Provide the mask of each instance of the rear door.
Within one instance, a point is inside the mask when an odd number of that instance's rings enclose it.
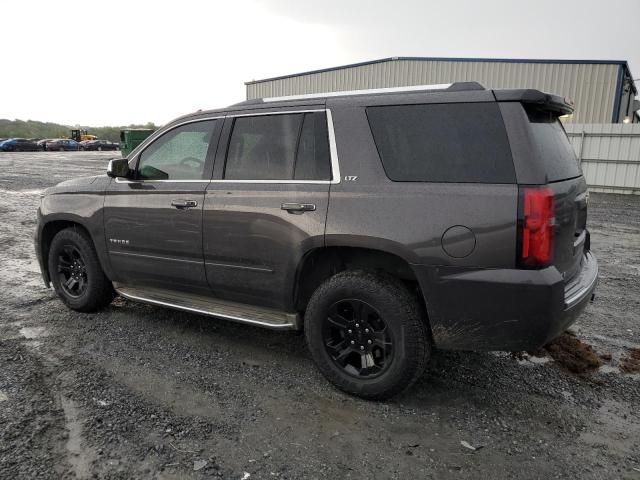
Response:
[[[543,110],[526,109],[532,139],[536,147],[537,160],[543,165],[548,186],[554,192],[554,205],[555,221],[553,247],[553,263],[564,276],[568,281],[578,272],[585,250],[588,246],[588,233],[586,229],[588,195],[587,186],[575,153],[557,114]]]
[[[111,264],[115,274],[115,281],[127,284],[156,286],[169,289],[208,290],[202,254],[202,210],[205,189],[211,177],[213,158],[223,119],[205,119],[181,124],[170,129],[156,139],[131,161],[129,165],[136,165],[132,180],[117,179],[111,182],[105,196],[104,215],[106,240]]]
[[[260,112],[227,117],[215,166],[214,179],[206,190],[204,212],[204,256],[207,279],[214,294],[219,298],[283,309],[291,309],[296,269],[305,253],[323,245],[330,184],[340,179],[336,163],[332,171],[327,118],[329,114],[323,109],[318,108],[311,110],[301,109],[285,112]]]

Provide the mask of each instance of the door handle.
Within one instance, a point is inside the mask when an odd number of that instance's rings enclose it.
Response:
[[[291,213],[296,213],[298,214],[306,212],[313,212],[316,208],[315,204],[311,203],[283,203],[280,207],[281,210],[285,210]]]
[[[282,210],[286,210],[290,213],[301,213],[309,211],[316,211],[316,205],[307,203],[284,203],[280,206]]]
[[[178,209],[186,209],[190,208],[197,207],[198,203],[194,200],[173,200],[170,204]]]

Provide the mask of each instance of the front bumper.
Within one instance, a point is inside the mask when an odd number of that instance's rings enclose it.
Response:
[[[583,258],[581,271],[567,284],[554,266],[539,270],[495,269],[462,269],[454,267],[433,267],[413,265],[426,301],[434,343],[437,348],[460,350],[486,350],[519,351],[537,349],[562,333],[577,319],[594,295],[598,277],[598,264],[594,255],[588,251]]]
[[[45,285],[48,289],[50,286],[50,279],[48,274],[48,270],[43,258],[42,233],[42,228],[41,213],[39,208],[37,214],[37,220],[36,227],[33,238],[35,251],[37,260],[40,268],[42,278]]]

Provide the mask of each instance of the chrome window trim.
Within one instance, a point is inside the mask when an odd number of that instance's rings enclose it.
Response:
[[[257,184],[315,184],[320,185],[339,184],[341,180],[340,170],[336,144],[335,133],[332,114],[330,109],[326,108],[320,108],[316,109],[294,110],[267,112],[261,112],[246,114],[232,114],[227,116],[227,118],[289,114],[302,113],[325,112],[327,122],[327,126],[330,156],[332,180],[296,180],[292,179],[288,180],[266,179],[259,180],[219,179],[212,179],[211,183]]]
[[[263,102],[276,102],[294,100],[321,98],[344,96],[381,94],[386,93],[393,93],[412,92],[432,90],[444,90],[452,86],[452,82],[447,84],[418,85],[414,86],[381,88],[343,91],[329,92],[325,92],[309,94],[294,95],[275,97],[267,97],[262,99]]]
[[[115,179],[115,183],[128,184],[153,183],[206,183],[261,184],[311,184],[320,185],[339,184],[341,181],[340,169],[332,114],[331,109],[325,108],[319,108],[315,109],[293,110],[267,112],[259,112],[244,114],[231,114],[224,116],[207,117],[186,121],[175,125],[168,130],[160,131],[148,138],[149,142],[139,145],[145,148],[163,134],[183,125],[202,121],[218,119],[255,116],[302,113],[325,112],[327,120],[327,126],[332,176],[332,180],[232,180],[226,179],[196,180],[125,180],[119,177]],[[132,156],[131,160],[135,159],[142,151]]]

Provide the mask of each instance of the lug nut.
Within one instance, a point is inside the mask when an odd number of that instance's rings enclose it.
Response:
[[[356,328],[359,328],[359,324],[357,322],[355,325]]]
[[[372,340],[368,340],[368,344],[372,344]]]
[[[353,345],[354,343],[355,345],[355,341],[352,340],[350,343]]]
[[[352,332],[352,330],[349,329],[348,332],[350,335]]]
[[[369,329],[365,329],[365,333],[369,333]]]
[[[364,346],[360,346],[360,350],[364,350]]]

